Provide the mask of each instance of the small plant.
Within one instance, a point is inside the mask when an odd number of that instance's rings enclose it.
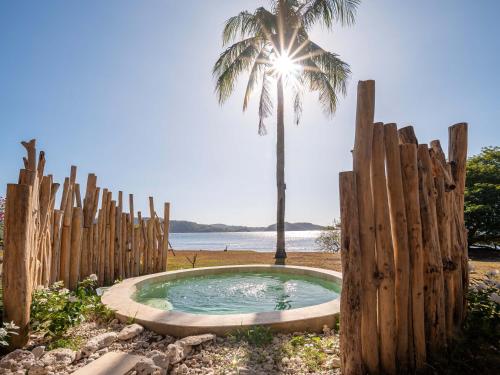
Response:
[[[260,346],[264,346],[270,344],[273,338],[273,334],[269,328],[262,326],[255,326],[248,329],[242,330],[244,329],[238,329],[232,336],[234,340],[239,341],[245,341],[252,345]]]
[[[319,246],[322,251],[329,253],[335,253],[339,251],[341,247],[340,224],[340,222],[335,220],[332,226],[326,227],[320,234],[318,238],[316,238],[315,243]]]
[[[5,347],[9,345],[9,341],[8,343],[9,338],[13,335],[18,335],[17,330],[20,328],[17,326],[12,322],[8,323],[3,323],[3,325],[0,329],[0,346],[4,346]]]
[[[193,269],[194,268],[195,268],[196,263],[198,254],[194,254],[192,258],[185,256],[185,257],[191,265]]]
[[[286,343],[285,343],[281,349],[282,353],[288,357],[299,357],[304,364],[305,364],[309,371],[317,371],[325,362],[327,357],[324,351],[324,346],[331,346],[334,341],[324,343],[320,337],[313,334],[309,334],[305,335],[297,335],[293,337]]]
[[[62,282],[58,282],[47,288],[38,288],[34,293],[31,308],[31,324],[34,331],[41,333],[45,336],[54,337],[60,337],[66,332],[68,328],[75,326],[86,320],[109,320],[113,317],[114,313],[101,303],[101,298],[98,292],[97,283],[97,277],[92,275],[79,283],[77,288],[73,293],[63,287]]]

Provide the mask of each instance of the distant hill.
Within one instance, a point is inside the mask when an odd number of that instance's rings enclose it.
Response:
[[[170,225],[170,233],[197,233],[220,232],[245,232],[268,231],[276,231],[276,224],[274,224],[264,227],[235,226],[222,224],[199,224],[195,222],[171,220]],[[284,224],[287,231],[298,231],[321,230],[325,227],[309,223],[288,223]]]

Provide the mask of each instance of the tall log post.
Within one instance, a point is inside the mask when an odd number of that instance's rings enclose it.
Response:
[[[53,221],[52,251],[52,259],[51,272],[50,285],[60,280],[59,277],[60,257],[61,239],[63,212],[60,210],[54,210]]]
[[[427,346],[427,355],[437,355],[442,350],[446,343],[446,337],[444,301],[444,287],[443,268],[439,243],[439,238],[437,222],[436,203],[434,180],[432,174],[432,165],[427,145],[423,144],[418,146],[419,184],[419,197],[422,225],[422,232],[424,251],[424,277],[425,287],[424,291],[425,305],[425,315]]]
[[[420,214],[418,166],[417,161],[417,148],[414,143],[400,145],[400,149],[401,165],[405,207],[407,222],[407,228],[411,270],[410,275],[411,303],[410,308],[411,333],[413,352],[409,362],[414,362],[416,369],[422,369],[426,362],[426,350],[424,318],[425,314],[424,303],[424,260],[421,217]]]
[[[122,245],[122,233],[121,218],[123,210],[123,192],[119,190],[118,197],[118,205],[116,210],[115,237],[115,258],[114,260],[115,264],[114,269],[115,267],[115,273],[114,278],[117,280],[123,278],[122,255],[123,250]]]
[[[396,344],[397,340],[395,294],[394,254],[391,235],[391,223],[389,210],[385,172],[385,160],[384,127],[382,123],[375,123],[373,127],[373,134],[371,168],[372,193],[373,199],[375,223],[375,233],[377,257],[377,265],[379,281],[378,296],[378,311],[380,342],[380,359],[381,369],[384,374],[396,374]]]
[[[30,227],[33,208],[31,204],[32,188],[28,185],[8,184],[7,188],[5,212],[5,235],[4,239],[5,249],[3,261],[2,283],[3,289],[3,302],[4,322],[12,321],[19,327],[18,334],[11,336],[10,349],[21,348],[28,343],[29,335],[29,329],[32,283],[30,275],[30,256],[32,251],[30,234],[33,228]]]
[[[105,285],[111,285],[111,275],[110,273],[111,269],[110,265],[110,261],[111,255],[110,257],[111,235],[110,231],[111,229],[111,218],[110,214],[112,203],[112,192],[108,192],[108,195],[106,201],[105,219],[106,223],[105,227],[104,252],[104,265]]]
[[[360,243],[362,255],[362,280],[364,293],[362,301],[362,322],[361,326],[362,346],[362,355],[367,371],[371,374],[377,374],[379,370],[379,348],[377,322],[377,285],[373,202],[371,194],[370,171],[370,163],[372,150],[373,125],[375,101],[375,81],[360,81],[358,84],[356,122],[355,143],[353,153],[353,168],[356,175],[360,229]]]
[[[129,202],[130,216],[130,220],[128,232],[129,241],[128,258],[128,273],[129,277],[133,276],[132,270],[133,266],[133,258],[134,260],[133,254],[135,254],[134,239],[135,214],[134,213],[134,203],[133,194],[129,194]]]
[[[356,182],[354,172],[342,172],[339,176],[339,182],[341,214],[341,256],[343,276],[342,280],[340,326],[341,367],[343,375],[360,375],[364,373],[361,354],[361,308],[363,293],[361,275],[362,271],[361,252],[359,234],[359,219]]]
[[[110,224],[109,247],[109,285],[113,284],[115,280],[114,275],[115,277],[115,268],[114,270],[115,262],[115,247],[116,237],[115,239],[116,231],[116,201],[111,201],[109,217]]]
[[[457,303],[455,315],[458,327],[462,324],[465,315],[466,307],[466,296],[469,282],[468,257],[467,231],[465,227],[464,216],[464,197],[466,174],[467,151],[468,139],[468,123],[460,123],[454,125],[449,128],[449,142],[448,159],[451,165],[452,173],[456,185],[455,194],[455,203],[457,211],[458,219],[456,230],[460,232],[457,237],[458,241],[457,243],[461,256],[462,295],[457,297]],[[461,302],[462,307],[457,304]]]
[[[167,271],[168,252],[169,240],[169,236],[170,230],[169,232],[170,220],[170,204],[171,203],[167,202],[164,205],[164,212],[163,229],[163,233],[162,256],[162,271]]]
[[[412,333],[409,328],[410,322],[410,302],[411,298],[410,285],[410,259],[405,202],[401,166],[401,159],[398,141],[398,136],[396,124],[386,124],[384,127],[384,138],[386,157],[387,183],[387,187],[389,195],[389,203],[396,274],[395,283],[397,334],[397,359],[398,367],[400,372],[408,372],[409,357],[409,342],[413,342]]]
[[[75,207],[72,212],[71,242],[70,253],[70,267],[69,290],[75,290],[77,286],[79,279],[81,252],[82,236],[83,212],[81,207]]]

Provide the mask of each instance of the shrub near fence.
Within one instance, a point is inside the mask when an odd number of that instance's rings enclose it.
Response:
[[[395,124],[374,123],[375,97],[375,81],[365,81],[358,84],[358,95],[355,144],[353,152],[353,171],[340,173],[343,285],[341,301],[341,331],[342,365],[344,374],[410,373],[422,369],[428,359],[443,351],[463,322],[468,281],[468,262],[466,231],[464,223],[464,195],[467,146],[467,123],[457,124],[449,128],[449,148],[447,161],[439,141],[433,141],[429,144],[419,144],[412,127],[406,127],[398,130]]]
[[[19,335],[12,337],[12,347],[22,347],[28,340],[31,298],[34,287],[47,286],[61,279],[67,288],[75,289],[78,282],[91,274],[98,274],[99,285],[110,285],[116,280],[159,272],[166,270],[169,229],[169,203],[164,204],[164,220],[160,219],[155,210],[153,198],[149,197],[149,218],[143,218],[140,211],[135,214],[133,194],[129,194],[129,211],[125,211],[122,192],[118,192],[118,199],[114,201],[112,192],[97,187],[97,177],[93,174],[88,175],[85,193],[82,200],[80,185],[76,182],[77,168],[72,165],[70,175],[64,182],[59,209],[56,209],[56,194],[60,184],[54,183],[51,175],[44,175],[45,155],[43,151],[36,157],[35,140],[22,143],[28,153],[19,176],[19,183],[7,185],[5,221],[5,249],[2,278],[4,293],[4,321],[13,321],[20,327]]]

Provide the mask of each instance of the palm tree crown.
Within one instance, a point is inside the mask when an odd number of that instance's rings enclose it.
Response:
[[[271,115],[273,108],[271,93],[271,85],[276,79],[283,78],[293,96],[293,104],[295,115],[295,121],[299,123],[302,110],[302,96],[305,89],[318,93],[320,102],[327,114],[335,113],[339,94],[345,95],[347,81],[350,74],[349,65],[342,61],[337,54],[325,50],[309,39],[308,32],[314,24],[319,23],[330,29],[335,21],[345,26],[353,23],[359,0],[274,0],[270,11],[262,7],[253,12],[243,11],[226,22],[223,32],[223,45],[226,46],[238,39],[235,43],[230,45],[220,56],[213,69],[213,73],[216,79],[216,92],[221,105],[230,96],[240,75],[245,72],[250,72],[243,103],[243,110],[247,109],[251,95],[260,85],[259,106],[259,134],[266,134],[264,120]]]

